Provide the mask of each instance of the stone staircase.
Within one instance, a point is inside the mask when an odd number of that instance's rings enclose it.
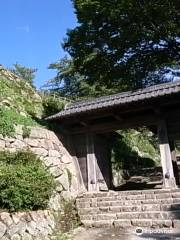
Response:
[[[180,189],[175,189],[171,190],[165,189],[160,189],[156,190],[130,191],[113,192],[115,191],[103,192],[88,192],[83,194],[78,197],[76,202],[78,210],[79,215],[82,222],[86,227],[114,227],[127,229],[131,227],[137,227],[160,228],[175,228],[180,229]]]

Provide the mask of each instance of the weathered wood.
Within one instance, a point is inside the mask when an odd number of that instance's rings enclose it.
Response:
[[[129,111],[122,110],[117,108],[118,109],[114,109],[104,112],[100,112],[89,114],[82,116],[71,117],[70,119],[66,119],[61,125],[63,124],[64,129],[66,128],[69,133],[77,134],[84,133],[89,131],[97,133],[100,133],[114,131],[120,129],[133,128],[141,126],[148,126],[148,127],[152,125],[156,126],[158,121],[159,117],[166,119],[168,126],[168,134],[177,134],[180,130],[179,117],[180,119],[180,112],[179,105],[172,105],[173,102],[169,102],[170,106],[166,106],[164,102],[162,106],[157,107],[156,105],[153,110],[151,105],[146,105],[141,109],[138,105],[132,109],[128,109]]]
[[[172,162],[174,173],[175,178],[177,186],[178,185],[180,185],[179,177],[179,173],[178,168],[176,154],[176,150],[174,141],[170,141],[170,146],[171,154]]]
[[[95,149],[95,153],[97,162],[96,175],[97,173],[97,181],[98,189],[101,191],[105,191],[109,189],[112,189],[112,176],[111,157],[111,145],[112,139],[108,137],[105,135],[104,135],[99,134],[94,136]]]
[[[83,183],[86,189],[88,189],[88,180],[87,163],[87,152],[86,139],[86,135],[84,134],[78,134],[80,135],[75,135],[71,136],[73,143],[73,152],[71,154],[78,159],[78,163],[82,177],[83,181]]]
[[[76,127],[72,128],[72,134],[77,134],[85,132],[89,132],[89,131],[97,133],[102,133],[114,131],[116,130],[130,128],[143,126],[156,125],[157,121],[156,117],[151,114],[147,115],[139,116],[138,115],[134,117],[130,116],[128,119],[128,117],[120,121],[116,121],[106,122],[103,121],[99,123],[91,124],[91,126],[87,127]]]
[[[167,188],[174,188],[178,187],[176,185],[173,168],[171,156],[171,154],[168,137],[166,124],[165,120],[159,120],[158,125],[158,133],[159,145],[161,157],[161,161],[163,173],[163,177],[164,187]]]
[[[94,139],[92,133],[88,133],[86,138],[87,150],[87,163],[88,179],[88,191],[96,191],[97,189],[97,183],[96,168],[97,164],[96,159],[94,147]]]
[[[76,170],[76,174],[78,181],[78,190],[79,192],[84,191],[86,190],[82,174],[80,167],[80,165],[78,159],[76,155],[77,155],[75,151],[75,145],[73,141],[73,137],[71,136],[67,136],[67,148],[73,158],[74,163]]]

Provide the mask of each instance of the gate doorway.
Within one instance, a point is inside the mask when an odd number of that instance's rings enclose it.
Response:
[[[177,188],[179,182],[175,150],[175,141],[180,139],[180,124],[179,120],[180,114],[180,82],[173,82],[175,83],[162,84],[132,92],[123,93],[92,99],[88,101],[78,102],[71,104],[63,111],[46,119],[51,121],[55,121],[61,126],[63,135],[71,144],[73,155],[77,162],[78,167],[77,171],[87,191],[103,191],[112,189],[112,174],[110,160],[113,137],[115,132],[120,129],[135,129],[139,127],[145,127],[151,130],[157,136],[158,140],[162,171],[163,188]]]

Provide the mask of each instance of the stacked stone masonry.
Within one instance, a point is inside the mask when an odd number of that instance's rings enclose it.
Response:
[[[77,202],[77,206],[79,210],[79,214],[82,221],[86,227],[116,227],[121,228],[140,227],[163,228],[180,228],[180,189],[168,190],[151,190],[139,191],[113,192],[85,193],[78,197]]]
[[[78,185],[76,175],[76,171],[72,156],[68,152],[62,143],[54,132],[48,130],[43,128],[39,128],[35,127],[31,128],[30,135],[28,138],[23,138],[23,130],[22,126],[16,126],[16,132],[15,137],[6,137],[0,136],[0,150],[8,150],[14,152],[20,149],[26,149],[30,150],[39,156],[54,177],[58,184],[51,199],[49,203],[49,211],[42,211],[10,214],[6,212],[0,213],[0,239],[5,240],[11,239],[12,240],[30,240],[35,239],[39,240],[41,239],[45,240],[49,238],[52,234],[55,228],[55,220],[53,216],[54,212],[58,211],[61,207],[60,202],[62,197],[69,198],[77,196],[78,190]],[[69,172],[71,175],[71,181],[69,178]]]
[[[51,239],[47,236],[51,236],[54,230],[55,226],[55,220],[53,215],[51,211],[45,210],[47,211],[26,212],[15,213],[11,214],[6,212],[1,212],[0,215],[0,239],[2,240],[6,240],[10,239],[15,240],[31,240],[35,239],[39,240],[42,239],[47,240]]]

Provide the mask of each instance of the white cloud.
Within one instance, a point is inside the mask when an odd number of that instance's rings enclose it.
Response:
[[[24,33],[29,33],[30,32],[30,28],[29,25],[26,25],[22,26],[17,26],[16,29],[17,31],[26,32]]]

